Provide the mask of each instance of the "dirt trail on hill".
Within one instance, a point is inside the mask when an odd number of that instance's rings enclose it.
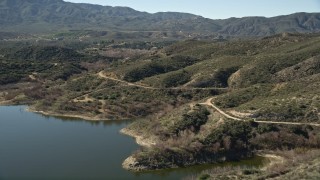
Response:
[[[219,112],[221,114],[229,119],[235,120],[238,121],[242,121],[244,122],[249,120],[242,119],[235,117],[232,116],[228,114],[222,110],[212,103],[212,100],[215,98],[210,98],[205,102],[200,104],[209,106],[213,108]],[[303,123],[289,122],[273,121],[262,121],[252,120],[257,123],[271,124],[275,124],[292,125],[307,125],[320,127],[320,124],[312,123]]]
[[[133,86],[142,88],[147,89],[153,89],[151,90],[162,89],[160,88],[156,88],[148,86],[138,84],[134,83],[132,83],[118,79],[106,76],[103,72],[104,71],[102,71],[98,73],[99,77],[106,79],[107,79],[119,82],[125,84],[129,86]]]
[[[103,71],[100,71],[98,74],[98,76],[102,78],[111,80],[125,84],[128,86],[132,86],[146,89],[159,90],[226,90],[229,88],[194,88],[182,87],[164,88],[158,88],[145,85],[135,83],[131,83],[126,81],[111,77],[105,75]]]
[[[229,119],[232,119],[238,121],[245,121],[239,118],[234,117],[229,115],[216,106],[211,102],[213,99],[214,98],[211,98],[209,99],[205,102],[200,104],[205,105],[212,107],[216,110],[221,114]]]
[[[74,102],[87,102],[94,101],[94,99],[89,97],[87,96],[89,95],[85,95],[84,97],[85,98],[81,100],[75,99],[74,98]]]

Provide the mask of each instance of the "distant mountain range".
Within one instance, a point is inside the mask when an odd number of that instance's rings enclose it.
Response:
[[[65,2],[61,0],[0,0],[0,31],[5,32],[24,32],[28,33],[45,32],[50,32],[68,30],[131,31],[157,31],[164,32],[166,31],[202,33],[214,33],[226,36],[265,36],[272,35],[284,32],[293,32],[308,33],[320,31],[320,13],[299,13],[288,15],[269,18],[258,17],[231,18],[223,20],[214,20],[191,14],[186,13],[168,12],[163,12],[152,14],[145,12],[140,12],[127,7],[116,7],[87,4],[80,4]]]

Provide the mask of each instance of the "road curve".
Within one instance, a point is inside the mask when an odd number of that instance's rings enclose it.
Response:
[[[235,117],[232,116],[228,114],[222,110],[212,103],[213,98],[209,98],[206,102],[200,104],[209,106],[213,108],[218,111],[221,115],[225,116],[226,118],[238,121],[242,121],[245,122],[249,120],[242,119]],[[304,123],[290,122],[272,121],[258,121],[254,119],[252,120],[257,123],[272,124],[292,125],[308,125],[313,126],[320,127],[320,124],[314,123]]]
[[[206,105],[211,107],[218,111],[218,112],[229,119],[235,120],[238,121],[245,121],[245,120],[235,117],[232,116],[226,113],[212,103],[213,98],[208,99],[206,102],[202,103],[199,104],[203,105]]]

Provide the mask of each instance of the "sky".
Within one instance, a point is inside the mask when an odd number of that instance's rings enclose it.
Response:
[[[134,9],[139,11],[143,11],[151,13],[160,12],[165,12],[169,11],[174,12],[185,12],[203,16],[204,17],[214,19],[224,19],[232,17],[259,16],[271,17],[281,15],[285,15],[294,13],[299,12],[320,12],[320,0],[66,0],[64,1],[79,3],[85,3],[105,5],[112,6],[123,6],[130,7]]]

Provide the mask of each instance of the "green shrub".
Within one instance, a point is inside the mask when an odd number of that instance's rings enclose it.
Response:
[[[185,71],[179,71],[169,75],[163,79],[162,83],[164,87],[176,87],[176,86],[184,84],[188,82],[189,80],[190,82],[190,77],[191,77],[189,73]]]
[[[124,80],[131,82],[135,82],[144,79],[144,78],[153,76],[159,74],[166,73],[172,71],[178,70],[187,66],[189,66],[199,61],[197,59],[187,56],[174,56],[169,58],[163,59],[159,59],[154,61],[135,68],[131,70],[124,75]]]
[[[203,143],[207,145],[211,145],[217,143],[223,144],[223,140],[228,137],[230,140],[230,147],[227,148],[229,149],[233,147],[235,148],[233,149],[242,148],[247,148],[247,145],[249,141],[252,136],[252,128],[249,122],[241,122],[229,120],[217,128],[213,130],[211,134],[206,137]]]
[[[228,85],[228,80],[231,75],[238,70],[237,69],[236,67],[235,67],[231,67],[233,68],[227,68],[217,69],[213,74],[209,76],[205,76],[204,78],[197,80],[194,84],[193,82],[192,86],[197,87],[205,88],[206,87],[227,87]]]
[[[83,56],[71,49],[63,47],[53,46],[30,46],[28,47],[24,47],[11,54],[7,55],[8,58],[12,59],[25,60],[44,61],[48,62],[49,61],[55,60],[72,61],[79,61]]]
[[[198,179],[201,180],[206,180],[210,178],[211,176],[208,174],[204,174],[200,175]]]
[[[74,91],[79,91],[77,92],[83,91],[87,91],[91,90],[95,88],[101,84],[103,80],[100,79],[94,76],[90,75],[88,75],[75,80],[67,81],[67,86],[65,87],[69,90]]]
[[[188,129],[193,128],[194,131],[197,132],[199,131],[201,126],[207,122],[208,118],[208,116],[210,113],[205,107],[199,106],[198,109],[195,110],[186,114],[183,114],[183,115],[181,120],[177,121],[173,127],[171,127],[173,133],[177,134],[181,131]]]

